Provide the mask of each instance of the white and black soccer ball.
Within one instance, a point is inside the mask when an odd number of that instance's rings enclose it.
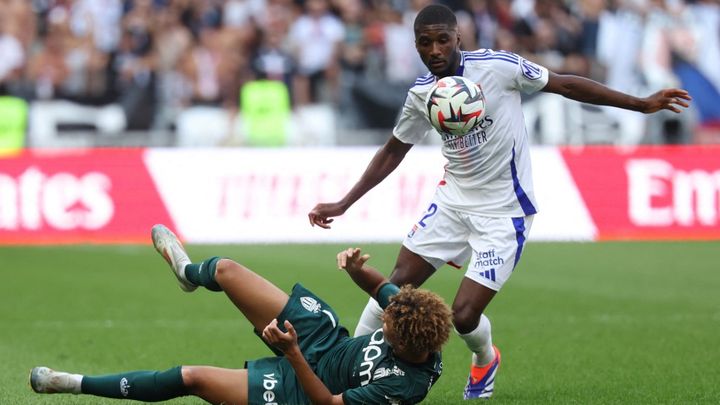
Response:
[[[479,85],[462,76],[449,76],[441,79],[432,87],[426,98],[426,105],[430,121],[434,128],[440,132],[457,136],[467,134],[482,120],[485,113],[485,98]]]

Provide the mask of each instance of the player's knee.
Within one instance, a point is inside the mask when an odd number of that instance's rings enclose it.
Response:
[[[219,259],[216,265],[215,272],[215,280],[218,284],[222,285],[223,281],[229,280],[236,276],[242,270],[242,266],[236,262],[230,259]]]
[[[454,305],[452,309],[453,311],[453,322],[454,326],[458,333],[463,334],[468,333],[476,329],[479,323],[480,318],[481,314],[476,314],[472,309],[465,306],[456,306]]]
[[[423,261],[414,264],[405,262],[396,265],[390,277],[391,282],[399,286],[403,286],[409,284],[417,288],[422,285],[435,270],[431,265]]]
[[[195,391],[200,385],[200,379],[198,371],[196,367],[188,366],[181,366],[181,373],[183,384],[187,389],[191,391]]]

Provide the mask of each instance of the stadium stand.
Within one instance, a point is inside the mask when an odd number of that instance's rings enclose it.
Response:
[[[21,98],[29,104],[28,145],[52,147],[106,145],[204,146],[223,145],[348,145],[383,142],[408,88],[424,69],[412,46],[414,15],[427,1],[308,0],[291,2],[284,0],[109,0],[101,2],[89,0],[3,0],[0,7],[0,94]],[[584,75],[630,94],[643,95],[667,85],[694,87],[698,95],[686,120],[653,119],[612,110],[562,105],[561,117],[545,117],[543,103],[556,104],[549,97],[528,103],[527,116],[535,142],[553,144],[602,143],[623,144],[712,142],[715,137],[701,134],[713,133],[720,103],[720,39],[720,3],[711,0],[639,1],[500,0],[444,0],[457,13],[465,49],[485,47],[512,51],[558,72]],[[257,116],[241,122],[242,99],[260,78],[282,82],[288,92],[290,130],[284,143],[274,125],[266,130],[274,133],[256,137]],[[323,120],[321,131],[303,131],[304,124]],[[322,32],[322,44],[311,37],[313,21]],[[188,123],[199,116],[207,120],[207,125]],[[274,95],[268,95],[267,105],[275,103]],[[195,132],[212,127],[212,134]]]

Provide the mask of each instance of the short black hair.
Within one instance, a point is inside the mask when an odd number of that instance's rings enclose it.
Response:
[[[452,28],[457,27],[457,20],[455,15],[451,9],[445,5],[433,4],[425,7],[419,12],[414,21],[414,31],[418,32],[421,27],[426,25],[445,24]]]

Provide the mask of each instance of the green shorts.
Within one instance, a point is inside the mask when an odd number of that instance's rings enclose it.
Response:
[[[338,342],[349,335],[348,330],[339,325],[338,317],[331,307],[314,294],[298,283],[294,286],[288,302],[277,318],[279,326],[284,330],[283,324],[285,320],[289,320],[294,327],[298,336],[298,344],[308,362],[313,369],[321,357]],[[278,356],[245,362],[248,373],[249,405],[279,404],[306,404],[310,402],[302,390],[291,365],[276,348],[270,347]]]

